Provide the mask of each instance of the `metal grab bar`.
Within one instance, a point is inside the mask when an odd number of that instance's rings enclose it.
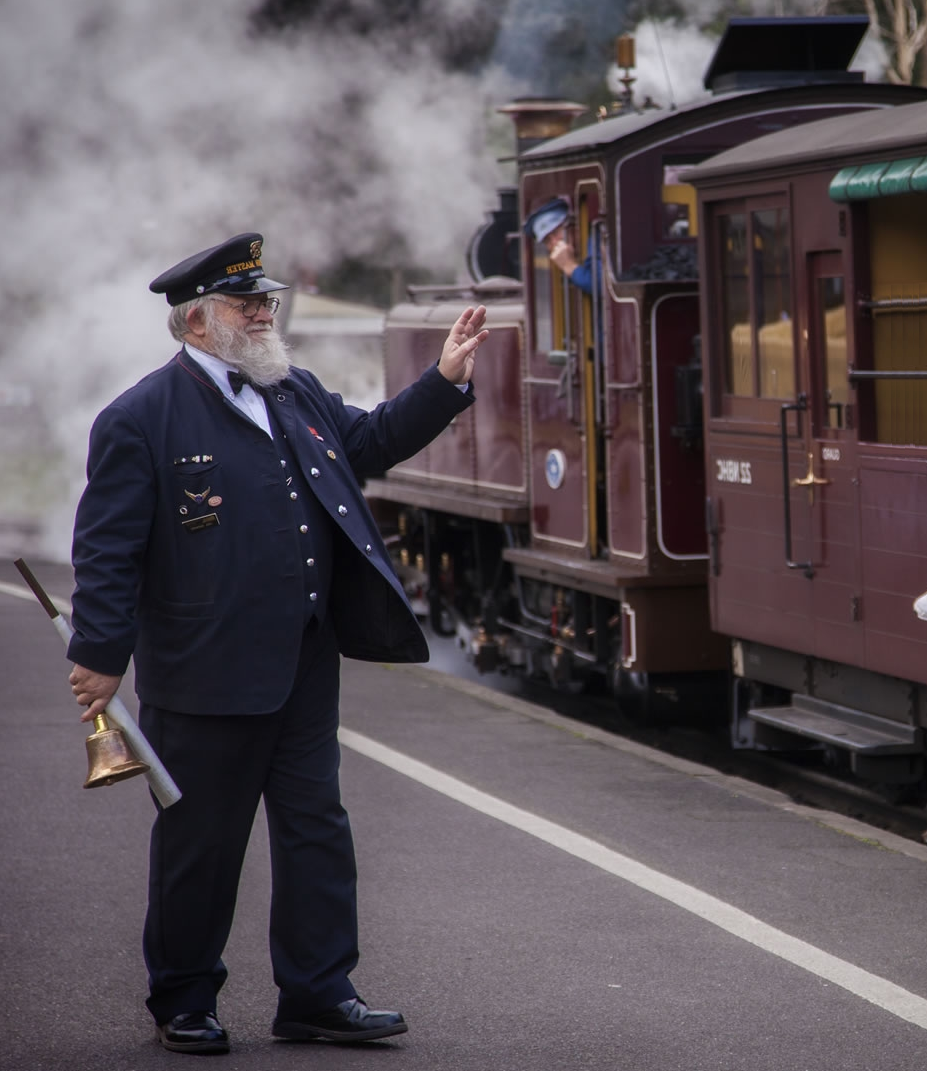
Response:
[[[903,311],[927,309],[927,296],[917,298],[858,299],[858,308],[873,311]]]
[[[568,421],[575,424],[574,381],[577,360],[576,344],[573,335],[573,321],[571,305],[570,283],[565,273],[561,273],[561,280],[563,291],[564,315],[564,339],[566,350],[566,357],[565,366],[560,378],[560,388],[566,392],[567,414]],[[562,396],[558,391],[558,397]]]
[[[807,410],[807,395],[800,392],[795,403],[782,404],[780,415],[781,448],[782,458],[785,537],[785,555],[787,567],[791,569],[802,569],[808,579],[814,578],[813,562],[795,562],[792,557],[791,504],[790,505],[791,485],[789,474],[787,415],[789,411],[803,412]]]
[[[717,514],[717,505],[710,496],[705,499],[705,508],[706,530],[708,538],[710,571],[712,576],[720,576],[719,546],[720,532]]]
[[[848,381],[894,380],[908,380],[927,379],[927,370],[915,370],[879,371],[871,370],[859,370],[849,369],[848,374]]]
[[[604,229],[602,221],[598,220],[592,224],[590,233],[592,280],[592,308],[594,399],[594,418],[600,427],[605,428],[607,421],[607,408],[604,388],[606,356],[606,336],[603,307],[602,280]]]

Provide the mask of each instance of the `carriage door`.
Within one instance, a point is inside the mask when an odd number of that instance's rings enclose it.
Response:
[[[595,557],[605,533],[602,520],[604,497],[602,450],[603,432],[601,325],[607,313],[602,301],[600,257],[592,256],[599,235],[595,222],[599,208],[599,183],[579,183],[570,228],[572,241],[581,263],[587,254],[591,255],[592,286],[581,288],[560,272],[549,260],[543,247],[535,244],[532,263],[535,325],[535,351],[530,355],[528,385],[530,411],[532,511],[531,520],[532,541],[572,549],[577,555]]]
[[[608,540],[606,504],[605,461],[605,430],[607,419],[605,408],[605,340],[608,336],[607,323],[609,308],[605,299],[604,270],[607,259],[607,242],[604,221],[599,218],[599,183],[581,183],[579,195],[579,213],[577,237],[585,254],[589,270],[588,289],[573,288],[573,298],[579,309],[579,336],[580,356],[584,366],[582,377],[583,401],[583,436],[585,451],[586,497],[589,515],[589,552],[591,557],[600,557]]]
[[[791,472],[790,502],[794,516],[809,516],[811,535],[808,560],[791,566],[803,568],[812,585],[813,653],[821,658],[848,662],[863,658],[863,630],[861,620],[861,570],[859,552],[859,493],[856,460],[856,415],[849,390],[847,340],[847,297],[840,253],[812,253],[807,260],[808,318],[803,334],[802,361],[807,364],[802,380],[807,386],[807,467],[804,473]]]

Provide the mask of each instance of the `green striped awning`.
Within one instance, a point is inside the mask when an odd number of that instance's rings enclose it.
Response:
[[[834,201],[845,202],[915,192],[927,192],[927,156],[891,161],[858,165],[841,169],[830,183],[829,194]]]

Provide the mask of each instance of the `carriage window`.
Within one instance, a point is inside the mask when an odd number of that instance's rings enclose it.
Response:
[[[681,175],[694,161],[688,161],[683,164],[664,164],[661,193],[662,205],[662,238],[678,240],[698,237],[695,187],[682,181]]]
[[[550,260],[547,249],[540,243],[534,242],[533,267],[535,318],[535,347],[538,352],[562,356],[567,350],[566,338],[568,317],[567,301],[568,293],[565,276]]]
[[[719,237],[721,270],[722,332],[724,387],[725,393],[740,395],[754,395],[748,281],[746,251],[746,216],[742,213],[721,216],[719,220]]]
[[[871,271],[871,298],[878,303],[872,315],[872,368],[878,372],[926,372],[927,368],[927,251],[922,237],[927,220],[927,205],[921,192],[874,199],[868,203]],[[884,379],[873,383],[873,390],[860,390],[861,411],[867,398],[870,416],[863,418],[867,436],[880,443],[927,446],[927,382],[921,379]]]
[[[752,225],[754,308],[754,321],[757,326],[760,396],[774,398],[791,398],[794,393],[795,379],[790,277],[790,254],[787,211],[773,208],[752,213]]]
[[[716,216],[716,228],[720,284],[720,344],[724,393],[739,397],[780,399],[793,397],[795,389],[794,337],[791,301],[789,222],[786,208],[774,207],[721,213]]]
[[[546,249],[538,243],[534,243],[533,274],[535,309],[535,347],[540,352],[549,352],[553,347],[553,320],[551,266]]]
[[[849,385],[847,377],[846,315],[843,276],[817,278],[817,307],[823,322],[819,324],[819,329],[823,352],[823,365],[822,374],[825,404],[825,411],[822,415],[825,428],[840,428],[844,426],[844,413],[849,397]]]

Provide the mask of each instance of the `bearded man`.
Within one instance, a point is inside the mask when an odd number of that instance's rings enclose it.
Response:
[[[104,409],[91,430],[85,490],[77,510],[73,546],[74,580],[70,684],[87,722],[106,708],[133,656],[141,727],[183,794],[179,802],[156,813],[151,840],[148,908],[143,939],[156,1037],[169,1050],[192,1053],[228,1053],[229,1037],[217,1018],[217,995],[227,975],[222,955],[231,927],[240,872],[258,802],[265,803],[271,851],[270,951],[278,998],[274,1036],[352,1042],[387,1037],[408,1029],[401,1013],[368,1009],[348,977],[358,960],[354,853],[349,821],[340,801],[337,734],[340,656],[381,661],[425,661],[428,648],[367,507],[358,481],[416,453],[474,400],[470,383],[476,349],[487,336],[484,307],[464,311],[450,332],[439,358],[418,381],[370,413],[347,405],[306,370],[292,367],[273,320],[284,285],[263,275],[260,233],[242,234],[182,261],[149,284],[170,304],[169,328],[183,349]]]

